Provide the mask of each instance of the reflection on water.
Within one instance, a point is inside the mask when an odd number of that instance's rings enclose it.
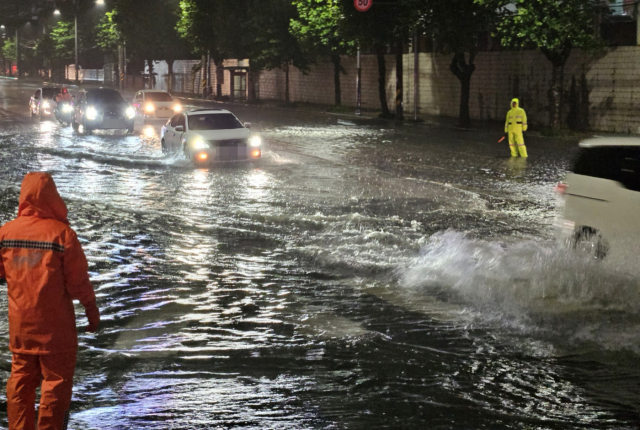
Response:
[[[19,192],[15,187],[26,170],[51,170],[69,207],[72,224],[83,241],[104,320],[99,334],[82,334],[70,429],[346,428],[406,428],[613,429],[630,428],[636,417],[637,383],[637,299],[617,301],[596,289],[602,282],[620,293],[636,284],[610,280],[597,270],[561,259],[544,242],[546,223],[539,215],[552,197],[556,174],[536,175],[541,165],[482,159],[480,163],[443,158],[408,146],[400,152],[389,145],[394,131],[349,123],[308,127],[261,124],[270,148],[258,165],[244,164],[194,169],[178,154],[161,154],[157,126],[144,125],[138,137],[106,132],[84,137],[51,123],[51,131],[27,130],[15,143],[21,154],[0,151],[0,170],[6,179],[0,214],[4,221],[14,216]],[[7,344],[6,292],[0,296],[0,343]],[[463,168],[470,179],[452,186],[447,171]],[[513,222],[521,216],[535,220],[528,233]],[[605,343],[612,330],[625,336],[625,342]],[[7,350],[0,374],[4,381],[9,371]],[[579,328],[597,329],[600,336],[586,336]],[[0,402],[0,423],[6,424],[4,404]],[[505,201],[508,190],[522,201]]]

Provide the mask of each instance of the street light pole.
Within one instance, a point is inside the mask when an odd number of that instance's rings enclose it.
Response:
[[[74,0],[74,16],[75,38],[75,81],[76,85],[78,84],[79,80],[79,74],[78,67],[79,69],[78,52],[78,14],[76,1]]]

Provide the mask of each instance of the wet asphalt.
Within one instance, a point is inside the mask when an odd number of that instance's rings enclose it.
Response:
[[[27,171],[50,171],[69,207],[71,224],[83,242],[103,319],[99,334],[81,334],[70,429],[406,429],[632,429],[638,422],[637,395],[640,387],[638,278],[619,275],[613,268],[574,257],[555,241],[554,223],[563,204],[553,189],[571,165],[577,141],[526,135],[530,159],[511,159],[500,126],[461,130],[439,120],[403,124],[278,106],[214,105],[231,110],[265,139],[263,157],[258,162],[194,167],[178,151],[162,152],[159,137],[161,122],[137,120],[134,136],[106,130],[82,136],[50,119],[30,119],[26,104],[36,85],[0,80],[0,222],[15,217],[21,179]],[[9,375],[6,285],[0,285],[0,385]],[[0,397],[0,425],[6,426],[6,399]],[[78,326],[87,324],[78,306]],[[201,104],[184,99],[184,107]]]

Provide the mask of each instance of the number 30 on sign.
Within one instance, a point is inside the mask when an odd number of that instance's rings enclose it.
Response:
[[[354,3],[355,7],[358,11],[363,12],[367,11],[372,5],[373,0],[354,0]]]

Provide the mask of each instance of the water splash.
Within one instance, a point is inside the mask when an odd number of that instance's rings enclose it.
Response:
[[[614,262],[603,262],[573,253],[552,241],[487,241],[471,239],[462,232],[448,231],[432,235],[419,256],[398,271],[400,286],[409,294],[435,296],[440,300],[474,311],[478,320],[497,322],[529,331],[539,331],[577,341],[596,342],[605,348],[638,350],[640,319],[640,277],[619,273]]]

